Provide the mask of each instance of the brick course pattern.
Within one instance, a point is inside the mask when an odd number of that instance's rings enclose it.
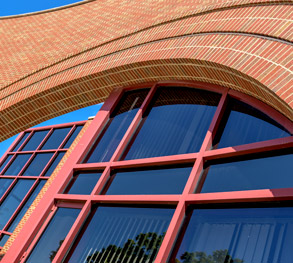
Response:
[[[193,80],[216,84],[240,91],[255,97],[276,109],[293,121],[293,82],[292,73],[293,49],[292,44],[293,30],[292,19],[293,7],[291,1],[240,0],[228,1],[219,0],[151,1],[126,1],[110,0],[108,1],[88,1],[65,8],[29,15],[1,18],[0,37],[0,141],[39,122],[79,108],[103,101],[114,87],[163,80]]]

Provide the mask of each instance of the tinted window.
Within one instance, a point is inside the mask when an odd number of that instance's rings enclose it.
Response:
[[[39,153],[41,154],[36,154],[33,160],[32,161],[23,173],[24,176],[39,176],[52,157],[53,155],[53,153]]]
[[[112,207],[99,207],[93,214],[91,219],[85,230],[82,231],[82,235],[75,246],[72,253],[65,262],[75,263],[86,262],[135,262],[138,257],[143,263],[153,262],[173,214],[174,209],[146,208]]]
[[[212,165],[208,168],[206,168],[207,175],[201,191],[202,193],[209,192],[234,191],[260,189],[269,189],[293,187],[293,178],[292,174],[293,168],[293,154],[292,154],[263,158],[227,163]]]
[[[53,172],[61,160],[65,154],[65,152],[60,152],[54,160],[52,164],[50,165],[49,169],[45,172],[44,176],[50,176]]]
[[[101,173],[80,173],[76,175],[75,175],[66,191],[66,193],[71,194],[91,194],[91,193],[95,186],[101,175]]]
[[[13,155],[8,155],[3,163],[1,164],[0,169],[0,173],[1,173],[3,169],[4,169],[7,164],[11,159]]]
[[[21,140],[20,140],[14,148],[13,151],[17,151],[26,139],[30,134],[31,133],[25,133]]]
[[[126,92],[122,99],[120,104],[117,109],[113,114],[107,125],[98,139],[86,160],[84,161],[89,163],[109,161],[114,152],[125,133],[138,110],[145,98],[149,90],[141,90],[139,91],[134,91]]]
[[[179,248],[175,253],[170,262],[207,262],[228,263],[226,262],[250,263],[254,262],[261,263],[265,263],[269,262],[276,263],[288,263],[292,262],[293,254],[292,246],[293,226],[293,207],[283,207],[281,208],[258,208],[234,209],[194,210],[182,241]]]
[[[38,131],[34,132],[33,136],[30,139],[23,148],[22,151],[33,151],[37,149],[47,134],[48,134],[49,130],[44,130],[46,131]]]
[[[33,184],[35,180],[19,180],[2,203],[0,206],[0,229],[4,229],[3,228],[17,208]]]
[[[9,238],[11,236],[7,235],[2,235],[1,238],[0,242],[0,246],[3,247]]]
[[[0,199],[6,191],[13,181],[13,179],[0,178]]]
[[[205,91],[200,91],[195,89],[179,87],[173,88],[168,87],[159,89],[156,94],[151,106],[149,113],[145,116],[136,136],[127,153],[125,159],[131,159],[190,153],[199,151],[200,147],[209,127],[221,95]]]
[[[53,133],[51,134],[49,138],[42,147],[42,150],[51,149],[58,149],[60,145],[63,141],[71,129],[71,127],[66,128],[54,129]]]
[[[69,148],[79,133],[83,127],[84,126],[77,126],[73,133],[72,133],[70,137],[67,141],[63,148]]]
[[[16,227],[25,214],[26,212],[29,208],[44,185],[47,181],[45,180],[41,180],[40,182],[24,205],[16,217],[13,221],[11,225],[9,227],[7,231],[12,232],[13,232]]]
[[[73,224],[78,215],[80,211],[79,209],[65,208],[58,208],[58,209],[53,218],[50,222],[37,244],[33,250],[26,262],[31,263],[48,263],[52,262],[59,248],[62,244],[65,238]]]
[[[20,154],[16,156],[16,157],[10,165],[8,169],[6,170],[4,174],[7,175],[18,175],[18,174],[27,162],[28,160],[31,156],[31,154]]]
[[[267,140],[280,138],[290,136],[290,134],[274,121],[268,117],[268,116],[252,107],[244,103],[231,99],[227,110],[224,116],[219,133],[215,140],[215,145],[220,148],[224,147],[233,146]]]
[[[106,194],[109,195],[114,194],[118,195],[137,194],[181,194],[184,188],[186,182],[191,171],[192,167],[186,167],[182,168],[170,168],[151,170],[144,170],[121,172],[116,173],[111,177],[115,177],[109,188]]]

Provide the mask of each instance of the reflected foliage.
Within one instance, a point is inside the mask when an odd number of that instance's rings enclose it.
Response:
[[[99,262],[108,263],[113,262],[117,263],[136,262],[137,259],[139,259],[139,262],[153,262],[160,246],[162,242],[164,235],[158,235],[155,233],[141,233],[136,236],[135,240],[129,239],[127,241],[123,246],[110,245],[106,248],[104,248],[100,251],[92,254],[88,256],[86,262],[89,263],[101,263]]]
[[[187,252],[183,253],[180,257],[181,261],[177,259],[174,261],[177,263],[243,263],[244,261],[240,259],[234,259],[228,254],[228,250],[216,250],[211,254],[213,255],[208,255],[204,252],[191,252],[193,253]]]

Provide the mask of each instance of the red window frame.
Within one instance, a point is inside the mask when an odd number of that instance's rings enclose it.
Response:
[[[59,173],[54,182],[3,259],[3,263],[18,262],[25,262],[49,221],[58,207],[65,207],[80,208],[81,212],[58,251],[53,261],[54,263],[61,262],[69,250],[85,220],[88,216],[94,203],[113,204],[132,204],[175,205],[176,209],[154,263],[166,263],[185,216],[187,205],[194,204],[235,203],[245,202],[250,203],[269,201],[293,200],[293,188],[256,190],[214,193],[193,194],[195,187],[199,182],[204,163],[206,160],[218,159],[289,148],[293,148],[293,136],[289,137],[219,149],[210,150],[214,138],[227,105],[228,96],[232,97],[248,104],[265,113],[285,128],[292,134],[293,130],[292,122],[275,110],[254,98],[236,91],[215,85],[200,82],[180,81],[165,82],[161,81],[124,88],[119,88],[112,92],[86,131],[84,135]],[[221,97],[219,104],[199,152],[195,153],[158,157],[122,161],[118,160],[139,123],[149,103],[159,86],[173,86],[197,88],[220,93]],[[181,195],[99,195],[110,175],[112,169],[143,167],[157,165],[177,164],[194,162],[190,176]],[[102,131],[115,107],[121,98],[124,91],[143,88],[151,87],[149,93],[133,120],[109,162],[97,163],[82,163],[95,139]],[[101,176],[90,195],[72,195],[62,194],[63,189],[67,186],[75,171],[85,171],[104,170]]]
[[[85,124],[85,121],[71,123],[47,126],[35,128],[31,128],[19,134],[17,138],[10,146],[0,160],[0,165],[4,162],[8,155],[12,155],[12,157],[2,170],[0,174],[0,178],[5,178],[13,180],[11,184],[5,192],[0,199],[0,204],[4,200],[11,190],[15,185],[19,179],[32,179],[36,181],[34,183],[23,199],[6,224],[0,232],[0,235],[9,235],[13,234],[7,230],[22,208],[25,203],[33,192],[40,181],[43,180],[47,181],[51,177],[45,177],[43,176],[47,170],[59,153],[64,152],[64,153],[69,149],[63,147],[68,139],[72,134],[77,126]],[[49,161],[42,171],[38,176],[23,176],[22,174],[24,170],[28,167],[35,156],[40,153],[53,153],[53,154]],[[43,145],[52,133],[54,129],[61,128],[66,128],[71,126],[71,129],[60,145],[57,149],[41,150],[42,145]],[[17,175],[4,175],[5,171],[10,165],[18,154],[31,154],[31,156],[23,167]],[[34,132],[44,130],[49,130],[49,131],[42,141],[37,149],[32,151],[21,151],[22,147],[29,141]],[[30,132],[30,134],[23,142],[20,146],[16,152],[14,149],[21,140],[23,138],[24,134]]]

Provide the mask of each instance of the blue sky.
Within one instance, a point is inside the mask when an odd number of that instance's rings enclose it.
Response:
[[[34,12],[49,9],[66,5],[78,2],[83,2],[79,0],[11,0],[9,1],[1,1],[0,6],[0,16],[6,16],[22,14]],[[87,120],[89,116],[94,116],[103,104],[98,104],[85,108],[60,116],[39,124],[36,127],[44,126],[63,123],[78,121],[83,120]],[[10,138],[5,141],[0,143],[0,159],[7,149],[15,139],[17,135]]]
[[[6,16],[22,14],[40,11],[58,7],[78,2],[83,2],[80,0],[10,0],[8,1],[2,0],[0,4],[0,16]]]

